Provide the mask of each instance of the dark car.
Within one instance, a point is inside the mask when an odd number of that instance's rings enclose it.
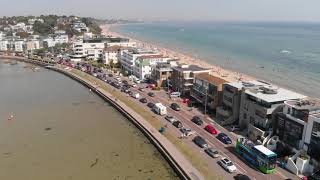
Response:
[[[228,137],[229,136],[224,133],[219,133],[216,137],[222,142],[226,144],[232,144],[232,140]]]
[[[156,105],[154,103],[150,102],[146,105],[150,108],[152,108]]]
[[[200,126],[203,125],[203,122],[201,118],[197,116],[194,116],[191,120],[192,122]]]
[[[113,77],[113,74],[108,74],[109,77]]]
[[[182,110],[181,109],[180,106],[176,103],[172,103],[170,106],[173,110],[178,111]]]
[[[148,95],[151,97],[155,97],[155,94],[153,92],[149,92]]]
[[[251,180],[250,177],[246,176],[248,175],[240,174],[236,174],[238,175],[234,176],[234,179],[237,180]]]
[[[142,103],[147,103],[147,99],[145,98],[141,98],[139,101]]]
[[[128,84],[128,81],[127,80],[123,80],[122,83],[124,84]]]
[[[182,127],[182,123],[180,121],[176,121],[172,123],[176,128],[181,128]]]
[[[200,136],[196,136],[193,140],[193,142],[197,145],[202,148],[207,148],[208,146],[207,142],[204,140],[206,139],[204,139]]]

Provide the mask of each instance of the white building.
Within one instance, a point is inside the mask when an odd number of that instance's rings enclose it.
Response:
[[[80,61],[86,58],[86,59],[90,59],[95,60],[102,59],[102,55],[104,47],[105,47],[104,43],[91,43],[75,42],[77,43],[73,43],[73,55],[71,56],[71,60],[76,61]]]
[[[286,101],[284,107],[282,111],[276,114],[275,118],[274,129],[274,135],[280,138],[278,139],[293,149],[296,154],[288,159],[289,170],[296,174],[300,172],[304,173],[313,170],[313,168],[308,167],[309,163],[313,166],[320,167],[320,104],[320,100],[316,99],[306,98],[308,99],[294,100]],[[299,157],[302,152],[306,152],[309,157],[308,159],[299,159]]]
[[[107,41],[106,46],[109,47],[115,46],[128,47],[135,48],[136,46],[136,42],[130,42],[130,40],[126,38],[116,37],[111,37],[107,38]]]
[[[33,18],[28,20],[28,24],[31,24],[32,25],[37,21],[41,23],[44,23],[44,20],[40,18]]]
[[[72,28],[75,30],[79,32],[88,32],[89,30],[89,29],[86,25],[86,24],[80,21],[77,21],[73,23]]]
[[[13,26],[11,26],[11,29],[14,31],[26,31],[26,24],[24,23],[18,23]]]
[[[0,40],[2,40],[5,36],[5,32],[4,34],[1,30],[0,33]]]
[[[15,46],[14,51],[17,52],[23,52],[25,49],[25,42],[22,40],[16,40],[18,41],[14,41],[14,48]]]
[[[69,39],[67,34],[57,34],[59,35],[55,35],[54,40],[56,44],[61,44],[70,42],[69,41]]]
[[[46,46],[49,47],[54,47],[56,43],[57,42],[53,39],[55,38],[49,37],[47,37],[41,41],[45,42]]]
[[[108,47],[104,49],[103,56],[103,63],[105,64],[109,64],[112,60],[113,64],[115,64],[121,61],[121,57],[124,51],[127,50],[131,49],[132,48],[117,46],[110,46],[112,47]]]
[[[252,83],[247,85],[247,89],[242,92],[241,97],[239,119],[239,126],[248,128],[248,137],[253,141],[259,144],[265,144],[270,138],[272,134],[272,123],[273,125],[272,116],[273,114],[278,111],[278,107],[284,104],[284,101],[304,98],[306,96],[291,91],[286,89],[276,87],[268,83],[261,81],[259,81],[255,84]]]
[[[132,74],[133,72],[133,67],[134,69],[136,59],[141,56],[152,55],[159,55],[159,53],[154,51],[147,50],[141,49],[130,49],[132,50],[127,50],[123,51],[121,58],[121,65],[124,70],[128,72],[126,73]]]
[[[165,63],[171,58],[165,57],[162,55],[145,55],[143,56],[137,57],[135,61],[135,65],[133,67],[133,75],[142,80],[150,78],[153,70],[159,62],[160,63]]]
[[[6,51],[10,49],[10,44],[8,40],[1,40],[0,43],[0,51]]]

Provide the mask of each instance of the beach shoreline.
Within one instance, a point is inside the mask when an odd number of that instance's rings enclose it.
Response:
[[[214,64],[209,63],[203,59],[196,58],[189,54],[192,54],[190,53],[185,53],[179,52],[170,48],[166,48],[160,45],[143,40],[142,40],[125,35],[115,31],[111,29],[112,27],[119,26],[118,24],[105,24],[100,26],[102,30],[102,34],[108,36],[128,38],[132,41],[136,42],[137,43],[137,47],[140,48],[153,49],[158,51],[165,56],[176,59],[180,59],[179,60],[178,62],[182,64],[197,65],[201,67],[206,68],[211,70],[211,75],[219,77],[226,80],[230,82],[255,80],[256,78],[253,77],[246,74],[240,73],[241,72],[232,71]]]

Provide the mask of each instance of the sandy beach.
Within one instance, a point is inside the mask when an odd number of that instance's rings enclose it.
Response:
[[[132,41],[136,42],[138,47],[144,48],[147,49],[157,50],[158,51],[164,55],[172,58],[179,59],[179,63],[190,64],[198,65],[198,66],[211,69],[211,75],[219,77],[228,81],[231,82],[240,81],[238,80],[246,81],[256,79],[252,77],[238,72],[234,72],[220,67],[219,66],[207,63],[206,61],[202,59],[196,58],[194,56],[188,55],[185,53],[177,52],[171,49],[165,48],[153,43],[144,41],[134,38],[126,36],[117,32],[112,31],[110,28],[118,25],[112,25],[106,24],[108,25],[104,25],[100,26],[102,30],[102,34],[106,35],[107,36],[112,36],[128,38]]]

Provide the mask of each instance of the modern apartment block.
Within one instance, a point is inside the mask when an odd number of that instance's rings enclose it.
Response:
[[[135,65],[136,60],[138,57],[150,55],[159,55],[159,53],[154,51],[147,50],[141,49],[137,49],[136,48],[132,49],[123,51],[121,58],[121,65],[124,70],[129,74],[133,74],[133,69]]]
[[[222,125],[237,124],[239,123],[240,106],[241,96],[242,92],[247,88],[250,88],[253,84],[257,84],[260,82],[254,81],[244,82],[240,81],[239,82],[235,82],[227,83],[222,85],[222,102],[220,106],[216,108],[216,118],[220,121]]]
[[[170,81],[173,69],[171,68],[178,66],[176,60],[169,60],[165,63],[157,63],[157,64],[154,68],[151,74],[151,81],[157,85],[155,86],[162,87],[171,87],[171,83]]]
[[[227,83],[227,81],[218,77],[213,76],[208,73],[200,73],[195,76],[193,86],[190,95],[199,103],[211,110],[216,110],[217,106],[221,104],[222,100],[222,87],[224,83]]]
[[[89,43],[77,42],[73,44],[73,53],[71,56],[71,60],[77,62],[87,58],[87,59],[91,59],[95,60],[102,59],[102,53],[105,46],[104,43]]]
[[[272,114],[278,111],[278,107],[284,104],[285,101],[290,100],[294,100],[303,98],[306,96],[281,88],[279,88],[268,83],[262,81],[258,81],[257,85],[253,83],[246,86],[251,86],[243,91],[241,95],[240,109],[239,120],[239,125],[242,127],[248,127],[248,137],[253,141],[259,144],[265,144],[267,140],[271,137],[272,133]]]
[[[149,79],[151,78],[151,75],[152,71],[158,63],[165,63],[171,58],[165,57],[162,55],[146,55],[144,56],[137,57],[137,58],[135,61],[135,66],[133,66],[133,75],[142,80]]]
[[[198,74],[203,73],[209,73],[210,71],[211,70],[207,69],[194,65],[187,65],[183,64],[172,68],[173,69],[171,77],[171,81],[172,89],[175,91],[181,92],[181,94],[185,96],[189,96],[193,86],[195,76]]]

